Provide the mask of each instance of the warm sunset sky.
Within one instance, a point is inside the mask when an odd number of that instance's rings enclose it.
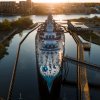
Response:
[[[33,2],[53,2],[54,3],[55,2],[55,3],[58,3],[58,2],[99,2],[100,3],[100,0],[32,0]],[[0,0],[0,1],[17,1],[17,2],[22,0]],[[23,0],[22,1],[23,1]],[[25,0],[24,1],[25,1]]]

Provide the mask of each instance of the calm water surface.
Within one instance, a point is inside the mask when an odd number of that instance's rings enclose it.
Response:
[[[22,45],[20,54],[19,61],[17,69],[16,78],[13,91],[13,100],[18,100],[19,96],[20,92],[21,93],[24,100],[39,100],[40,98],[40,96],[37,72],[36,60],[35,47],[35,43],[36,29],[35,31],[31,33]],[[8,55],[5,55],[0,61],[0,96],[6,98],[7,96],[12,71],[15,60],[19,42],[23,39],[23,37],[31,30],[24,30],[24,31],[16,35],[10,40],[9,41],[9,46],[5,48],[7,48]],[[92,84],[96,85],[96,88],[90,88],[90,92],[91,100],[100,100],[100,73],[98,72],[88,70],[88,79]],[[85,52],[85,60],[89,61],[96,64],[100,65],[100,45],[99,45],[92,43],[91,44],[91,51],[89,52]],[[78,99],[75,97],[77,96],[76,87],[68,84],[69,85],[61,85],[60,96],[60,98],[62,98],[65,100],[74,100]],[[77,53],[76,43],[74,41],[72,37],[69,33],[65,33],[65,55],[67,55],[72,57],[76,57]],[[75,82],[76,80],[76,65],[69,62],[67,63],[64,65],[66,69],[68,63],[69,68],[69,72],[67,76],[66,77],[67,80],[71,82]],[[84,17],[92,17],[96,15],[94,14],[90,14],[92,15],[54,15],[54,19],[59,20],[59,19],[62,20],[70,19]],[[32,22],[42,22],[48,17],[46,16],[37,16],[33,15],[29,17],[34,21]],[[15,20],[19,18],[21,16],[16,16],[18,17],[5,17],[6,18],[8,18],[10,20]],[[2,21],[5,18],[3,17],[0,17],[0,21]],[[87,42],[81,37],[80,37],[82,41],[83,41]],[[99,14],[98,16],[100,16]]]

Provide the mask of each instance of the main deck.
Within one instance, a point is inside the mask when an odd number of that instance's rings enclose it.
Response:
[[[44,80],[47,82],[48,89],[51,90],[51,89],[53,82],[59,74],[60,73],[61,65],[63,57],[64,51],[64,32],[60,25],[56,23],[53,19],[51,15],[49,15],[48,18],[42,26],[38,29],[37,34],[36,45],[37,43],[37,55],[38,65],[39,71]]]

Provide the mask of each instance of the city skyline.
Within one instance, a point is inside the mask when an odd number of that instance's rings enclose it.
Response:
[[[32,2],[43,3],[47,3],[45,2],[49,3],[48,2],[54,3],[65,2],[96,2],[100,3],[100,0],[49,0],[51,1],[43,0],[32,0]],[[23,1],[27,1],[25,0],[0,0],[1,1],[17,1],[15,2]]]

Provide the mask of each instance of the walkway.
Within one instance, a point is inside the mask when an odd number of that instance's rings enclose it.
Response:
[[[78,89],[78,100],[90,100],[89,88],[88,83],[87,76],[87,72],[85,67],[81,67],[85,65],[78,64],[77,67],[77,75]],[[70,35],[71,34],[77,45],[77,59],[78,61],[82,61],[83,63],[84,59],[84,49],[82,41],[81,41],[76,33],[69,31]]]

